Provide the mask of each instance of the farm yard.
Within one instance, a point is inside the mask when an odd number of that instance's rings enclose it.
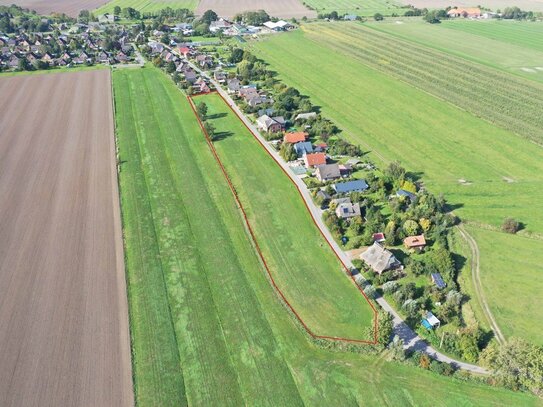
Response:
[[[373,51],[371,30],[349,24],[321,26],[320,24],[306,24],[300,31],[251,44],[250,49],[268,63],[286,83],[306,93],[325,115],[339,125],[345,138],[369,152],[369,156],[380,163],[398,159],[417,176],[422,176],[426,187],[436,193],[443,193],[457,214],[463,219],[485,224],[498,228],[506,217],[521,219],[526,229],[522,233],[543,231],[541,199],[540,189],[543,157],[540,147],[513,133],[494,125],[410,85],[400,75],[390,71],[390,65],[398,59],[387,56],[387,50],[394,37],[385,37],[381,46],[382,52],[371,60],[356,49],[360,47],[369,53]],[[481,262],[482,274],[493,275],[493,269],[488,261],[494,250],[484,253],[481,247]],[[503,234],[510,254],[522,250],[522,241]],[[409,66],[414,63],[411,56],[399,52],[402,64]],[[515,268],[516,258],[512,254],[508,261],[503,263],[504,268]],[[528,85],[539,86],[536,82],[522,81],[529,95],[536,91]],[[349,47],[342,45],[342,37],[354,40]],[[487,291],[492,291],[495,280],[488,280]],[[543,248],[543,242],[533,239],[533,246]],[[521,80],[504,73],[506,80]],[[346,34],[349,30],[361,31],[358,35]],[[299,68],[319,66],[319,70]],[[533,255],[537,257],[543,250],[537,250]],[[518,336],[523,336],[523,332],[514,332]],[[342,75],[337,75],[337,69],[341,69]],[[511,295],[523,295],[515,291]]]
[[[102,2],[103,5],[96,10],[96,14],[112,13],[115,7],[117,6],[122,8],[131,7],[141,12],[155,12],[167,7],[174,8],[185,8],[190,10],[194,10],[198,4],[198,0],[112,0],[107,2]]]
[[[208,147],[186,100],[165,75],[152,68],[114,72],[115,102],[121,164],[121,190],[125,231],[136,394],[138,405],[234,404],[305,405],[405,405],[541,405],[535,396],[448,378],[417,368],[390,362],[381,357],[325,350],[311,344],[279,302],[250,244],[233,197]],[[262,156],[262,168],[274,171],[248,134],[217,99],[206,97],[219,138],[214,142],[245,204],[254,213],[255,204],[248,201],[249,186],[253,186],[261,173],[258,165],[236,164],[237,154],[231,152],[241,145],[256,156]],[[259,187],[260,194],[272,200],[274,193],[288,198],[288,180],[282,174],[276,186],[282,193]],[[295,226],[305,229],[300,220]],[[240,165],[250,169],[248,175]]]
[[[400,24],[397,20],[388,20],[384,22],[367,24],[369,27],[398,36],[405,40],[415,42],[420,45],[428,46],[443,52],[450,53],[463,58],[522,76],[528,79],[543,81],[543,52],[530,47],[505,41],[503,37],[489,38],[480,34],[477,28],[496,25],[498,27],[535,26],[543,30],[543,24],[523,23],[518,22],[510,23],[501,21],[477,22],[471,22],[470,26],[474,28],[473,33],[458,28],[468,25],[462,21],[444,21],[440,24],[429,25],[422,20],[415,19],[409,20],[403,19]],[[527,34],[530,39],[537,39],[537,33]]]
[[[312,18],[316,18],[316,12],[305,7],[300,0],[210,0],[200,0],[195,12],[196,15],[201,15],[207,10],[214,10],[220,17],[231,18],[237,14],[246,11],[255,11],[263,9],[271,16],[281,18],[296,18],[300,19],[303,17]]]
[[[106,3],[109,0],[0,0],[0,5],[4,5],[8,6],[15,3],[19,6],[31,9],[36,11],[40,14],[47,15],[54,12],[63,13],[76,18],[79,13],[79,11],[84,9],[88,10],[92,10]]]
[[[337,1],[331,0],[305,0],[304,3],[309,7],[313,9],[320,14],[331,13],[329,12],[336,11],[341,17],[345,14],[349,14],[361,16],[372,16],[376,13],[381,13],[385,15],[390,15],[394,13],[401,15],[406,11],[400,7],[402,6],[401,2],[394,0],[341,0]]]
[[[113,122],[109,70],[9,77],[0,77],[0,144],[0,294],[3,303],[0,309],[0,365],[0,405],[74,405],[133,406],[129,332],[120,217],[115,169]]]

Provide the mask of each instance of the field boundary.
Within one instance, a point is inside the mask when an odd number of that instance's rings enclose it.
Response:
[[[343,267],[346,273],[373,310],[373,340],[354,339],[341,337],[319,335],[313,332],[289,302],[281,290],[277,285],[261,250],[244,208],[227,172],[216,150],[210,137],[197,113],[193,99],[194,97],[207,95],[215,93],[219,95],[224,102],[240,120],[250,133],[259,143],[263,147],[261,142],[252,131],[239,117],[239,116],[217,91],[214,92],[191,96],[186,96],[202,131],[208,145],[224,176],[237,204],[241,211],[246,225],[256,250],[265,268],[274,290],[278,293],[282,300],[305,330],[312,338],[328,340],[339,342],[375,345],[378,343],[378,312],[374,305],[364,292],[356,283],[349,270],[317,224],[301,192],[290,176],[271,154],[265,149],[268,154],[278,165],[292,183],[293,183],[301,197],[304,204],[317,228]]]

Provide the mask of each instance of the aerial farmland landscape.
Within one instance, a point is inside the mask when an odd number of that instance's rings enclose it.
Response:
[[[0,0],[0,406],[543,406],[543,148],[543,6],[539,0],[470,2],[379,0]]]

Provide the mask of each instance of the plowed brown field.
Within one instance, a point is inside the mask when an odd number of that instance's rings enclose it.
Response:
[[[80,11],[85,9],[91,11],[101,6],[110,0],[0,0],[0,5],[8,5],[15,4],[22,7],[37,11],[40,14],[46,15],[53,12],[64,13],[71,16],[76,17]]]
[[[316,12],[307,8],[298,0],[200,0],[195,13],[201,15],[208,10],[213,10],[220,16],[226,18],[230,18],[239,13],[246,11],[254,11],[263,9],[271,16],[282,18],[301,18],[305,16],[309,18],[314,18],[318,15]]]
[[[0,78],[0,174],[0,406],[128,406],[133,403],[127,306],[119,206],[116,178],[110,75],[109,70]]]

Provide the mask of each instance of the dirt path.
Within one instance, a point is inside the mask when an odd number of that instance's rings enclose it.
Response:
[[[476,242],[470,234],[465,229],[464,225],[460,224],[457,227],[461,235],[468,244],[472,255],[471,266],[471,272],[472,279],[475,289],[475,291],[484,313],[494,333],[497,340],[500,344],[504,344],[506,341],[498,325],[491,312],[488,304],[484,295],[480,274],[480,254],[478,246]]]
[[[110,70],[90,71],[0,78],[0,93],[6,97],[0,104],[0,367],[0,406],[133,406],[132,379],[123,251],[116,177]]]

